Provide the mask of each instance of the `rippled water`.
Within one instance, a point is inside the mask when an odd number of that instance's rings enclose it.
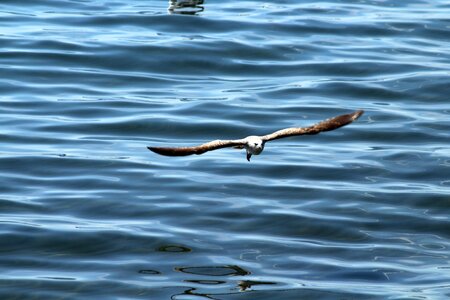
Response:
[[[0,299],[445,299],[450,296],[450,141],[450,5],[448,1],[292,1],[207,1],[200,7],[169,8],[167,1],[45,0],[16,1],[0,1],[0,230]],[[367,113],[355,123],[333,132],[269,142],[262,154],[247,162],[243,151],[224,149],[197,156],[170,158],[150,153],[145,146],[193,145],[218,138],[239,138],[254,134],[265,134],[285,127],[309,125],[322,119],[363,108]]]

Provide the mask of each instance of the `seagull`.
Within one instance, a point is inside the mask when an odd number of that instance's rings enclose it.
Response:
[[[351,123],[360,117],[364,112],[363,110],[359,110],[352,113],[340,115],[323,121],[308,127],[295,127],[282,129],[263,136],[249,136],[242,139],[232,140],[216,140],[196,146],[186,147],[146,147],[151,151],[158,154],[166,156],[186,156],[195,154],[199,155],[209,151],[215,150],[223,148],[232,147],[239,149],[245,149],[247,155],[246,157],[249,162],[252,155],[258,155],[262,153],[266,142],[282,138],[301,135],[313,135],[321,132],[334,130]]]

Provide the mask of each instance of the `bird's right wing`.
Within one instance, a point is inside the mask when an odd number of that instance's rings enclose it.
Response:
[[[208,151],[229,147],[239,147],[245,145],[245,139],[241,139],[239,140],[217,140],[206,143],[201,145],[189,147],[147,147],[149,150],[161,155],[170,156],[186,156],[194,154],[202,154]]]
[[[308,127],[304,127],[290,128],[283,129],[264,136],[261,138],[265,141],[269,141],[282,138],[291,136],[304,135],[310,135],[317,134],[324,131],[330,131],[339,128],[348,124],[354,121],[360,117],[364,112],[361,110],[359,110],[349,114],[340,115],[326,120]]]

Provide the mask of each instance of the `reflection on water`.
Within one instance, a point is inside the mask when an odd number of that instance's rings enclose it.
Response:
[[[274,285],[278,284],[275,282],[252,280],[227,281],[226,278],[232,276],[247,276],[252,273],[239,266],[235,265],[226,265],[224,266],[191,267],[176,268],[177,271],[193,275],[206,276],[212,276],[225,277],[224,280],[200,279],[187,279],[183,282],[195,284],[195,286],[187,288],[183,293],[173,295],[171,299],[184,299],[183,297],[187,295],[191,296],[195,296],[195,299],[217,299],[216,296],[230,295],[251,290],[252,286],[261,285]],[[214,292],[201,292],[201,286],[218,286],[214,288]]]
[[[217,285],[226,283],[226,281],[218,280],[185,280],[185,282],[189,282],[197,284],[206,285]]]
[[[204,2],[204,0],[169,0],[169,5],[168,9],[169,13],[182,14],[188,14],[193,15],[203,11],[205,7],[201,6]]]
[[[215,298],[207,294],[196,292],[197,289],[195,288],[191,288],[186,290],[182,293],[173,295],[173,296],[170,298],[174,300],[189,299],[207,299],[220,300],[217,298]],[[189,298],[185,298],[185,296],[190,296]],[[194,298],[191,297],[194,296]]]
[[[243,280],[238,283],[238,285],[240,289],[240,291],[244,291],[249,290],[253,287],[251,286],[260,285],[273,285],[277,284],[275,282],[261,281],[247,280]]]
[[[217,265],[219,266],[187,267],[175,267],[174,270],[194,277],[201,276],[203,277],[199,279],[193,278],[181,280],[189,285],[179,284],[186,289],[181,293],[172,294],[171,299],[185,299],[184,297],[189,296],[190,298],[195,295],[195,299],[217,299],[216,296],[222,295],[229,295],[252,290],[252,287],[258,285],[277,285],[277,282],[254,280],[249,279],[245,280],[242,280],[241,276],[247,276],[251,275],[251,272],[237,265]],[[143,269],[138,271],[139,274],[152,276],[169,275],[156,270],[150,269]],[[221,277],[217,279],[211,279],[211,277]],[[233,280],[229,279],[233,277],[237,277]],[[211,291],[212,286],[216,287]]]
[[[231,266],[219,266],[197,267],[185,267],[175,269],[181,272],[190,274],[210,276],[243,276],[251,274],[247,271],[240,267],[235,265]]]
[[[144,270],[139,270],[140,275],[141,274],[148,275],[158,275],[162,273],[156,270],[146,269]]]
[[[193,250],[189,248],[184,246],[178,245],[166,245],[164,246],[160,246],[162,247],[158,248],[158,251],[165,252],[190,252]]]

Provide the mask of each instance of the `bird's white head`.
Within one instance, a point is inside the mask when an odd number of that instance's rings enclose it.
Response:
[[[258,155],[263,151],[265,143],[264,142],[259,136],[250,136],[246,138],[247,143],[246,143],[245,147],[247,154],[247,160],[250,161],[251,156],[254,155]]]

